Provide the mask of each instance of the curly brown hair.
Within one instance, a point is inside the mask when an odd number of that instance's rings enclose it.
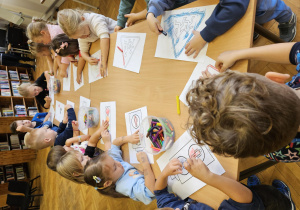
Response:
[[[290,142],[296,135],[300,122],[300,113],[299,109],[300,101],[297,95],[288,87],[274,82],[258,74],[245,73],[241,73],[233,71],[228,71],[210,78],[198,79],[186,97],[189,107],[189,111],[190,117],[187,125],[190,129],[190,133],[200,145],[202,141],[210,146],[213,152],[227,156],[232,156],[236,158],[242,158],[252,156],[256,157],[271,152],[278,150]]]

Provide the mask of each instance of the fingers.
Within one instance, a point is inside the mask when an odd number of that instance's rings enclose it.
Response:
[[[197,50],[196,50],[194,55],[193,58],[196,58],[198,55],[200,51],[199,49]]]
[[[138,134],[139,130],[138,130],[134,132],[134,134]]]

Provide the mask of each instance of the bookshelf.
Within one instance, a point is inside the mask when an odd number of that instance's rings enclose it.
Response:
[[[17,67],[6,66],[0,65],[0,133],[10,133],[9,124],[16,120],[22,120],[24,119],[31,120],[32,118],[38,111],[36,100],[35,98],[25,98],[20,95],[17,89],[18,85],[25,83],[30,83],[29,70],[25,68]]]

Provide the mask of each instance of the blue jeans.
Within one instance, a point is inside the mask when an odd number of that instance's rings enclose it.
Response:
[[[274,19],[278,22],[281,23],[287,22],[291,19],[292,13],[291,8],[286,5],[282,0],[257,0],[256,13],[256,17],[255,21],[259,24],[263,24],[270,21]]]

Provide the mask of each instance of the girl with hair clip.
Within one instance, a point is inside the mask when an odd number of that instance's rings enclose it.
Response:
[[[57,55],[64,57],[68,57],[74,64],[77,68],[77,76],[76,80],[79,85],[81,82],[82,73],[84,66],[86,62],[81,55],[79,48],[78,41],[77,39],[71,39],[65,34],[58,34],[51,42],[51,46],[53,50],[57,53]],[[78,62],[75,58],[76,55],[79,55],[79,59]]]
[[[104,78],[107,74],[107,65],[109,49],[109,34],[114,32],[114,28],[116,25],[116,21],[104,16],[99,14],[86,12],[87,11],[69,9],[65,9],[58,12],[57,16],[59,25],[66,35],[73,39],[78,39],[80,52],[83,58],[92,65],[97,65],[100,60],[89,56],[89,52],[90,44],[94,42],[100,38],[100,47],[101,51],[100,66],[100,73]]]
[[[42,19],[35,18],[34,17],[32,21],[27,27],[26,33],[29,40],[31,40],[36,43],[41,43],[45,45],[48,45],[55,36],[59,34],[64,33],[60,27],[59,25],[53,25],[53,24]],[[55,74],[56,76],[56,71],[59,67],[60,71],[60,76],[64,77],[68,76],[66,71],[69,65],[70,61],[67,57],[63,58],[62,58],[55,53],[53,51],[55,59],[54,64],[50,53],[49,54],[45,54],[43,55],[47,57],[47,62],[50,70],[50,74]],[[38,53],[36,53],[36,55],[41,55]]]
[[[84,174],[84,179],[86,183],[94,187],[99,193],[113,197],[119,198],[122,197],[129,197],[134,200],[143,202],[146,205],[150,203],[154,198],[154,194],[153,194],[155,182],[155,178],[146,154],[145,152],[137,152],[137,158],[143,169],[144,175],[141,174],[138,170],[122,159],[122,151],[120,150],[120,146],[129,142],[134,144],[139,142],[139,137],[136,131],[136,133],[130,136],[120,137],[114,140],[112,145],[109,139],[104,141],[105,147],[108,151],[95,158],[88,161],[85,167]]]

